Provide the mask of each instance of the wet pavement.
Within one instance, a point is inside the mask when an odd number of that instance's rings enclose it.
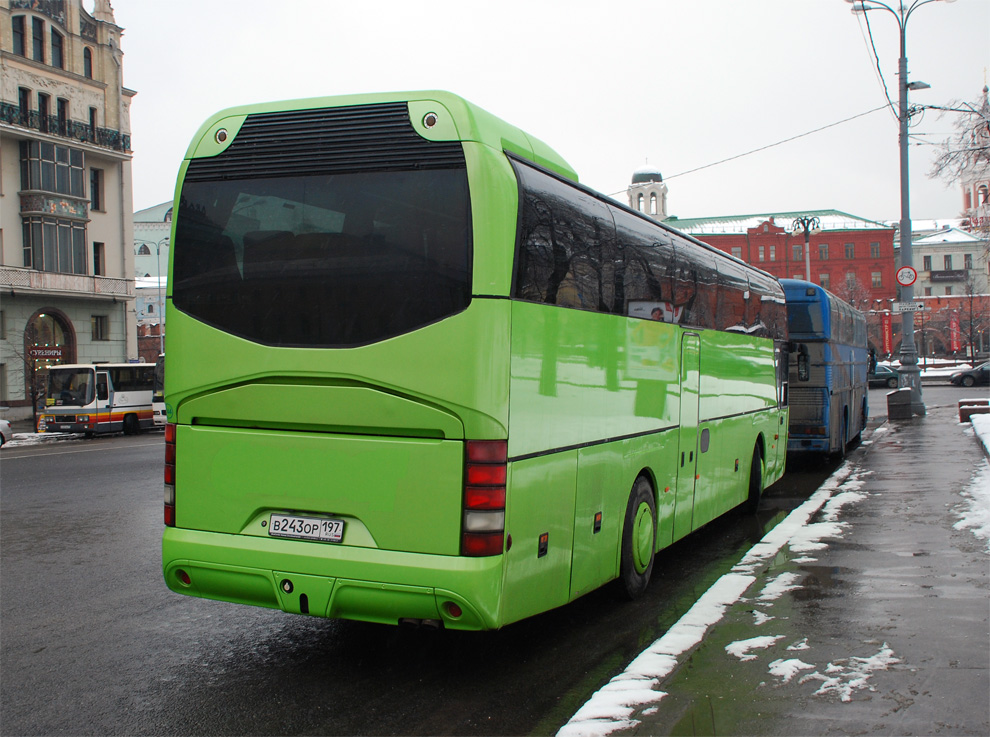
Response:
[[[872,425],[863,442],[823,488],[791,515],[798,523],[782,522],[734,568],[683,619],[592,698],[561,730],[559,735],[645,734],[764,735],[931,734],[990,735],[990,559],[987,542],[958,524],[965,515],[965,490],[975,483],[990,484],[983,447],[968,423],[959,423],[956,406],[928,407],[927,416]]]

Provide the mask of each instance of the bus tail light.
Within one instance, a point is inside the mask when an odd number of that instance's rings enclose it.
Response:
[[[467,441],[465,447],[465,473],[461,549],[462,555],[475,557],[498,555],[503,552],[504,538],[507,470],[507,441]]]
[[[171,527],[175,527],[175,496],[176,424],[168,423],[165,427],[165,454],[164,477],[164,525]]]

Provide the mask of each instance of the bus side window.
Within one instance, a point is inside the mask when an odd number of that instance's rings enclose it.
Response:
[[[106,374],[98,374],[97,383],[97,396],[99,400],[106,401],[109,397],[108,383]]]

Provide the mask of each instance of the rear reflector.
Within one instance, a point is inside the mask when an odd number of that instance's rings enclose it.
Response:
[[[498,555],[503,552],[506,496],[507,466],[507,441],[467,441],[465,445],[465,480],[463,506],[461,553],[466,556],[487,556]]]
[[[176,446],[176,424],[168,423],[165,428],[165,454],[164,477],[164,526],[175,527],[175,506]]]

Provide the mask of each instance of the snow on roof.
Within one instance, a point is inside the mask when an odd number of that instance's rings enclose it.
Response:
[[[946,243],[960,244],[981,243],[984,239],[967,232],[954,227],[949,227],[938,231],[930,235],[920,238],[912,238],[912,245],[934,245]]]
[[[847,230],[888,230],[893,228],[881,222],[871,220],[835,210],[811,210],[790,212],[770,212],[748,215],[726,216],[718,216],[702,218],[669,218],[664,223],[692,235],[703,234],[744,233],[750,229],[758,227],[772,218],[775,225],[789,231],[792,230],[793,221],[797,218],[806,216],[819,218],[821,229],[826,231]]]

